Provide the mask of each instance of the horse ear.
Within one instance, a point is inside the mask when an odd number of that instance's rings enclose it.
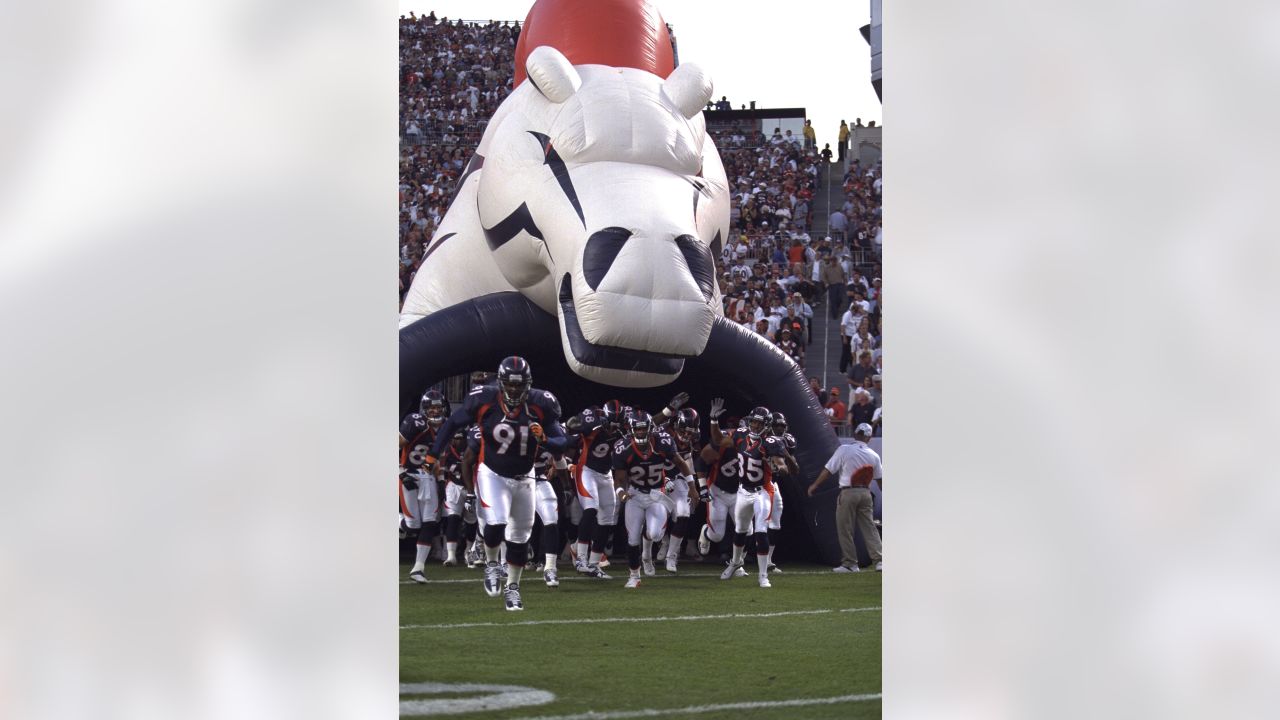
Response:
[[[581,79],[576,70],[565,56],[553,47],[544,45],[536,48],[528,55],[525,65],[528,78],[545,97],[554,103],[561,103],[568,99],[581,85]]]
[[[709,75],[698,65],[691,63],[684,63],[677,67],[663,83],[663,92],[672,103],[687,119],[691,119],[703,110],[713,93],[713,85]]]

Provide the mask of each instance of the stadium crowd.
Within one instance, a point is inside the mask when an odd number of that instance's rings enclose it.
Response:
[[[758,332],[804,366],[814,335],[813,316],[825,305],[831,319],[840,319],[847,352],[842,354],[841,372],[849,372],[848,416],[836,428],[846,433],[865,390],[879,407],[880,395],[876,380],[853,375],[866,351],[878,377],[880,365],[880,313],[881,181],[879,164],[864,168],[854,159],[843,178],[844,201],[831,212],[823,239],[812,236],[814,202],[826,157],[817,151],[809,125],[801,137],[775,127],[769,135],[753,127],[740,125],[712,129],[731,188],[731,236],[721,248],[721,286],[726,317]],[[510,22],[473,23],[411,14],[400,19],[400,133],[400,296],[402,301],[421,263],[426,248],[450,202],[455,185],[490,116],[512,89],[512,68],[519,26]],[[823,404],[840,400],[823,392]],[[731,107],[725,97],[713,106]]]

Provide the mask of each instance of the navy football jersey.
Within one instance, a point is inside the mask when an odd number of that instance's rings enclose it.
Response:
[[[764,436],[753,439],[746,430],[736,429],[730,435],[732,449],[736,451],[738,458],[736,469],[742,488],[748,491],[756,491],[763,487],[772,485],[773,470],[769,460],[774,457],[782,457],[784,453],[782,442],[778,437]]]
[[[708,485],[714,485],[724,492],[731,493],[736,493],[739,485],[737,468],[739,463],[736,449],[731,444],[729,447],[721,449],[717,461],[711,464],[707,475]]]
[[[578,463],[601,473],[608,475],[613,468],[612,457],[614,446],[620,439],[620,435],[609,431],[602,411],[596,408],[587,408],[580,413],[581,425],[581,447],[578,458]]]
[[[559,422],[559,403],[551,393],[538,389],[531,389],[525,402],[516,408],[505,408],[501,400],[501,391],[496,386],[488,385],[474,388],[461,407],[445,423],[433,449],[437,454],[443,450],[442,436],[463,423],[473,423],[478,426],[480,437],[478,460],[502,477],[521,477],[531,473],[540,445],[529,428],[534,423],[540,424],[548,440],[547,447],[553,453],[562,452],[565,441],[564,434]]]
[[[672,431],[670,435],[678,455],[683,458],[692,471],[693,467],[693,460],[692,456],[694,445],[698,440],[695,433],[693,441],[688,441],[684,439],[684,433]],[[673,474],[677,471],[673,462],[669,461],[667,465],[666,469],[669,474]]]
[[[554,464],[554,455],[549,449],[539,444],[533,466],[535,479],[546,480],[547,476]]]
[[[465,443],[461,451],[457,450],[451,442],[446,448],[443,455],[439,459],[439,466],[441,470],[441,475],[446,481],[461,482],[462,464],[461,466],[462,456],[466,449]]]
[[[404,418],[400,426],[400,435],[408,442],[401,450],[400,465],[410,472],[421,472],[427,455],[430,451],[436,435],[436,430],[429,425],[425,416],[416,412],[408,415]]]
[[[789,432],[788,432],[779,437],[788,452],[794,453],[797,445],[797,442],[794,436]]]
[[[676,447],[670,435],[656,431],[651,433],[651,441],[648,450],[643,452],[631,438],[622,438],[615,443],[611,460],[613,469],[626,471],[628,486],[644,491],[650,491],[662,488],[666,481],[666,466],[676,454]]]

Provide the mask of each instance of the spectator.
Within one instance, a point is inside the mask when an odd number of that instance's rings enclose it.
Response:
[[[809,376],[809,386],[814,395],[818,398],[820,407],[826,408],[829,397],[827,391],[822,387],[818,377],[814,376]]]
[[[864,376],[878,374],[876,369],[872,362],[872,351],[863,349],[858,356],[858,362],[851,367],[848,372],[848,378],[851,386],[861,386]]]
[[[871,376],[871,386],[870,391],[874,405],[878,408],[882,407],[883,394],[882,385],[882,375],[876,374]]]
[[[803,130],[804,144],[804,149],[809,150],[814,148],[816,144],[816,134],[812,127],[811,120],[806,119]]]
[[[847,408],[850,426],[856,426],[863,423],[871,425],[876,409],[870,393],[862,387],[856,387],[853,392],[854,403]]]
[[[831,319],[838,319],[843,309],[845,275],[842,267],[838,264],[833,256],[828,255],[823,261],[823,267],[821,281],[828,291],[829,313]]]
[[[793,332],[785,322],[779,332],[779,339],[777,343],[778,347],[801,367],[804,367],[804,350],[802,345],[794,340]]]
[[[831,162],[832,154],[829,143],[825,143],[823,149],[820,154],[824,162],[829,164]]]
[[[855,343],[860,342],[857,338],[859,325],[854,312],[857,306],[852,306],[841,315],[840,327],[842,346],[839,364],[839,370],[842,374],[847,372],[857,351]]]
[[[850,132],[845,120],[841,119],[838,135],[838,160],[843,162],[845,158],[848,144],[848,139]]]
[[[847,425],[847,406],[840,399],[840,387],[832,387],[829,392],[829,399],[825,406],[825,411],[837,435],[843,435],[842,431]]]
[[[841,210],[837,209],[830,214],[828,227],[834,240],[843,241],[848,225],[848,221],[846,216]]]
[[[799,292],[793,292],[791,298],[791,302],[788,308],[790,313],[800,319],[804,327],[804,338],[807,345],[813,343],[812,327],[813,311],[810,305],[804,299],[803,295]]]

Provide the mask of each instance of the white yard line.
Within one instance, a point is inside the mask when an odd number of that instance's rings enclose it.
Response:
[[[776,617],[854,612],[867,612],[881,610],[880,606],[856,608],[802,610],[765,613],[732,613],[708,615],[667,616],[651,617],[624,617],[541,620],[514,622],[491,622],[457,623],[400,626],[400,630],[415,629],[449,629],[483,627],[499,627],[554,625],[576,625],[583,624],[657,622],[733,619],[771,618]]]
[[[881,692],[870,694],[854,694],[834,697],[733,703],[693,706],[678,708],[633,710],[610,712],[590,712],[572,715],[542,716],[521,720],[618,720],[626,718],[643,718],[676,715],[688,715],[729,710],[751,710],[758,709],[826,705],[877,700],[882,698]]]
[[[720,572],[713,573],[694,573],[662,574],[642,578],[645,582],[661,579],[675,579],[687,577],[720,577]],[[822,571],[814,571],[786,571],[775,574],[770,572],[770,577],[776,579],[784,579],[789,576],[806,575],[837,575],[830,570]],[[427,584],[480,583],[484,578],[478,574],[475,578],[436,580],[428,579]],[[606,583],[610,581],[600,581],[590,577],[577,575],[576,571],[568,570],[574,575],[562,575],[558,578],[561,583],[569,581],[590,581]],[[542,583],[542,577],[540,572],[528,572],[524,584],[533,585]],[[626,580],[625,569],[612,577],[616,580]],[[400,585],[411,585],[422,584],[411,580],[401,580]],[[748,570],[748,577],[753,577],[756,571]]]

